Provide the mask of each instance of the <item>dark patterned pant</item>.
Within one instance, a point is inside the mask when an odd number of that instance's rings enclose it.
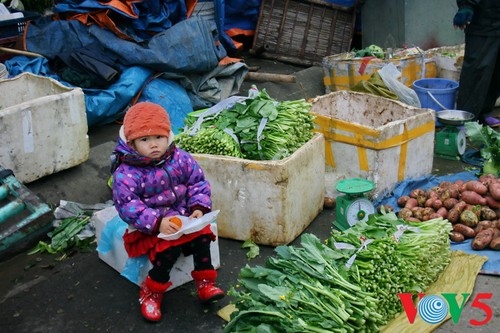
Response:
[[[170,247],[164,251],[157,254],[155,259],[152,263],[153,267],[149,272],[150,278],[156,282],[165,283],[170,280],[170,272],[173,266],[181,254],[182,253],[186,256],[193,255],[194,266],[194,270],[198,271],[201,270],[213,270],[214,268],[211,261],[210,245],[212,240],[210,235],[201,235],[190,242],[177,246]]]

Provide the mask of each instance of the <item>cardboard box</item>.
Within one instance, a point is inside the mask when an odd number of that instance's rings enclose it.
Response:
[[[314,219],[323,208],[324,194],[324,174],[325,170],[324,153],[324,140],[323,135],[316,133],[312,139],[287,158],[275,161],[257,161],[231,157],[202,154],[192,154],[204,170],[207,178],[211,184],[212,190],[213,210],[220,210],[217,220],[219,236],[242,241],[251,240],[258,244],[275,246],[289,243],[295,239]]]
[[[316,130],[325,136],[325,156],[326,168],[325,179],[327,195],[334,196],[338,195],[334,188],[339,180],[356,177],[372,180],[375,184],[375,189],[369,195],[376,198],[392,190],[397,183],[405,179],[431,174],[433,162],[435,123],[435,110],[416,108],[397,101],[369,94],[346,91],[339,91],[315,98],[310,112],[315,115]]]
[[[96,231],[96,238],[98,245],[97,249],[99,258],[109,265],[130,281],[138,285],[140,285],[147,275],[152,266],[149,260],[145,256],[138,258],[129,258],[125,250],[122,237],[128,226],[119,216],[114,206],[111,206],[95,213],[92,218]],[[170,276],[172,284],[169,291],[192,280],[191,272],[193,271],[194,267],[192,256],[185,257],[182,253],[171,271]],[[218,239],[211,243],[211,252],[212,264],[216,270],[220,267],[220,259]],[[211,229],[217,236],[217,227],[216,223],[211,223]]]
[[[82,163],[88,159],[90,147],[89,142],[85,102],[82,88],[71,88],[64,86],[57,81],[53,79],[28,73],[24,73],[11,79],[0,80],[0,142],[0,163],[4,168],[12,170],[19,181],[26,183]]]

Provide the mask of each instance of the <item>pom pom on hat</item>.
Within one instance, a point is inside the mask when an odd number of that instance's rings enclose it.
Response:
[[[171,131],[171,123],[167,112],[164,108],[157,104],[149,102],[140,102],[129,108],[125,115],[123,123],[124,132],[126,140],[129,142],[141,137],[158,135],[168,137]]]

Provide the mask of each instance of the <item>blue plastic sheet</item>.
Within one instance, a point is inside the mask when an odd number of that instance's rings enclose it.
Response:
[[[138,93],[144,84],[153,73],[153,70],[138,66],[125,68],[116,82],[109,86],[106,90],[96,89],[82,89],[84,93],[88,126],[109,123],[121,117],[130,100]],[[27,72],[43,76],[50,77],[69,87],[75,87],[70,84],[60,79],[58,75],[51,72],[46,58],[30,58],[23,56],[19,56],[8,60],[4,63],[11,77]],[[173,92],[174,97],[180,93]],[[185,90],[181,92],[185,94]]]
[[[398,210],[397,199],[398,198],[404,195],[408,195],[412,190],[419,188],[427,190],[428,189],[439,184],[444,181],[448,181],[453,182],[457,180],[462,180],[466,181],[471,180],[478,180],[477,176],[471,172],[463,172],[459,173],[442,176],[437,176],[431,175],[413,179],[405,180],[396,185],[391,195],[380,199],[374,202],[374,206],[378,207],[381,205],[390,205],[395,208],[396,212]],[[479,251],[471,249],[471,239],[470,239],[460,243],[451,242],[451,251],[460,250],[470,254],[486,256],[488,259],[483,266],[480,273],[485,274],[500,275],[500,252],[487,249]]]
[[[96,250],[100,253],[106,254],[114,249],[112,248],[118,247],[122,248],[124,242],[122,237],[128,226],[117,214],[113,219],[107,222],[101,233],[98,245]],[[134,258],[128,258],[123,269],[120,273],[123,276],[133,283],[138,284],[141,277],[141,269],[150,262],[146,255]]]

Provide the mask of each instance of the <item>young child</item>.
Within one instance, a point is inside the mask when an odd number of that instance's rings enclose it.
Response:
[[[149,321],[159,321],[161,317],[161,303],[165,292],[171,285],[169,273],[180,254],[193,255],[194,269],[191,273],[196,285],[199,300],[204,304],[222,298],[225,293],[215,285],[217,274],[211,262],[210,244],[216,237],[208,226],[198,232],[186,234],[175,240],[167,240],[157,237],[159,233],[172,234],[178,231],[179,227],[168,219],[174,215],[180,215],[198,218],[211,211],[211,191],[209,182],[205,179],[204,172],[191,155],[185,151],[176,147],[173,141],[174,136],[168,114],[160,105],[148,102],[141,102],[133,106],[126,112],[115,151],[119,164],[113,174],[113,196],[114,204],[120,216],[130,226],[124,236],[124,246],[130,258],[147,254],[153,266],[140,289],[141,314]]]

